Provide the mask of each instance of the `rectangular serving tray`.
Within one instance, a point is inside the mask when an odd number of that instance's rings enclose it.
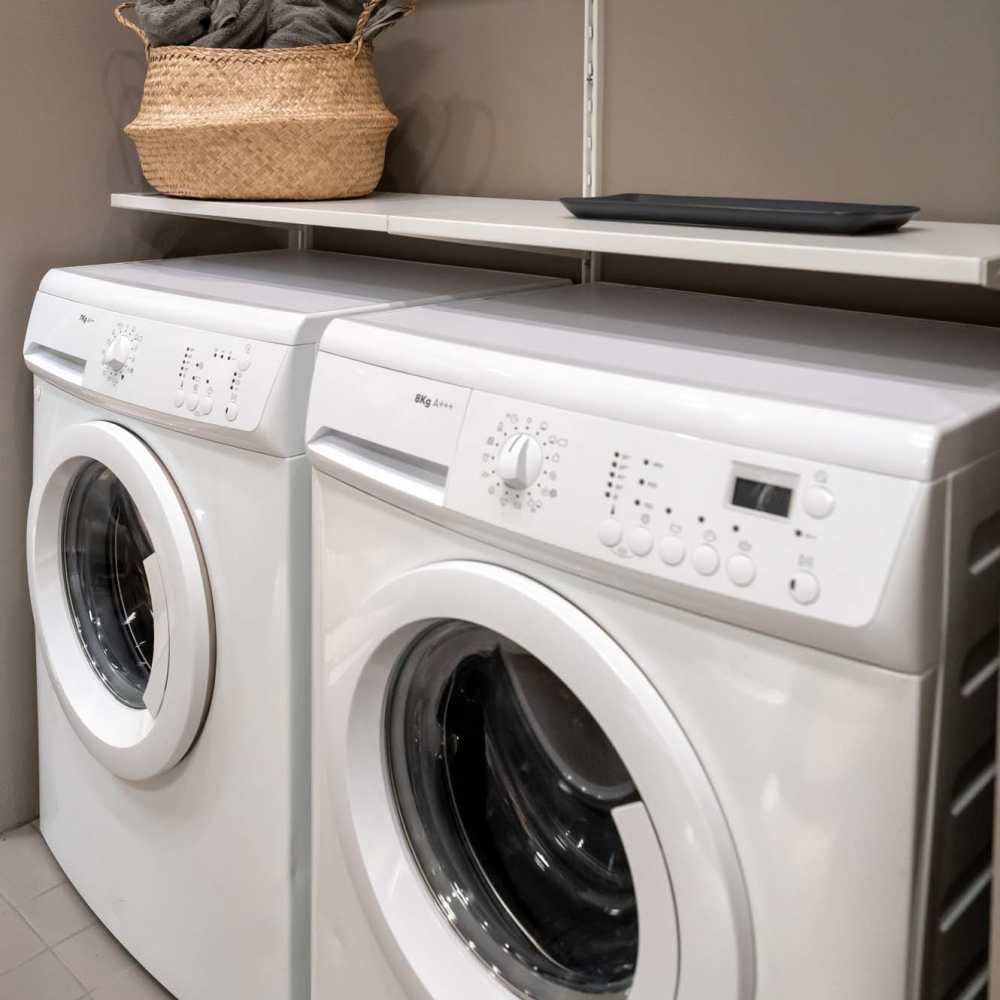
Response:
[[[630,193],[589,198],[571,197],[562,199],[562,204],[579,219],[669,224],[847,235],[893,232],[911,220],[920,210],[915,206],[736,198],[677,196]]]

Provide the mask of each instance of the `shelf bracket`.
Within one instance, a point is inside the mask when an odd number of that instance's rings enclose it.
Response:
[[[590,197],[600,194],[602,187],[602,124],[604,87],[603,0],[584,0],[585,11],[584,46],[583,196]],[[601,255],[595,252],[587,255],[582,264],[582,281],[587,284],[600,281]]]
[[[301,225],[299,226],[290,226],[288,230],[288,246],[290,250],[297,251],[313,250],[314,246],[314,227],[310,226]]]

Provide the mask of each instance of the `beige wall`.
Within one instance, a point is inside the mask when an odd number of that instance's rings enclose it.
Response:
[[[606,189],[912,203],[922,206],[925,219],[1000,223],[1000,6],[993,0],[975,0],[949,5],[933,0],[763,0],[750,4],[732,0],[702,4],[663,0],[608,1]],[[611,262],[607,273],[614,278],[831,305],[1000,323],[1000,295],[950,287],[661,262]]]
[[[167,222],[110,212],[107,197],[112,189],[137,189],[140,179],[130,148],[118,132],[138,103],[143,67],[142,52],[133,37],[114,25],[108,0],[14,4],[7,11],[0,36],[2,152],[0,156],[0,428],[0,675],[0,831],[35,816],[37,802],[33,632],[25,584],[24,521],[30,482],[31,440],[31,382],[21,362],[21,345],[34,289],[43,273],[51,266],[228,247],[241,242],[274,239],[260,231]]]

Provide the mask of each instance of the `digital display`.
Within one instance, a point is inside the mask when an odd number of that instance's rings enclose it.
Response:
[[[741,477],[736,477],[734,484],[732,502],[734,506],[785,518],[789,516],[794,491],[787,487]]]

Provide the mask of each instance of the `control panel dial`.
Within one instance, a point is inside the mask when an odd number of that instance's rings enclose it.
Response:
[[[104,344],[100,357],[103,376],[116,385],[121,385],[126,378],[132,374],[139,343],[142,339],[133,326],[118,323]]]
[[[104,363],[112,373],[119,373],[126,367],[131,358],[133,345],[131,338],[123,334],[119,334],[108,344],[104,351],[103,358]]]
[[[541,473],[545,458],[543,450],[536,438],[526,433],[512,435],[502,446],[497,459],[497,472],[506,487],[512,490],[519,491],[527,489],[537,481]]]

